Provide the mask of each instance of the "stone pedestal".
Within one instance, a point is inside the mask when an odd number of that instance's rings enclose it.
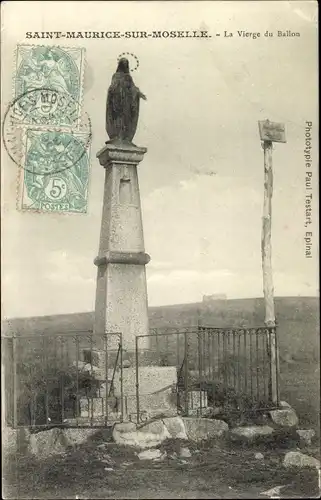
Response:
[[[147,419],[162,414],[171,415],[175,415],[177,411],[177,397],[176,393],[177,377],[177,372],[176,367],[168,367],[144,366],[139,368],[138,384],[139,398],[139,406],[140,420],[144,419],[145,414]],[[131,420],[136,421],[137,415],[136,370],[133,368],[123,369],[123,390],[124,416],[125,420]],[[116,397],[120,396],[121,388],[120,374],[116,374],[114,381],[114,393]]]
[[[112,396],[116,398],[118,407],[123,407],[125,420],[135,417],[137,410],[136,365],[136,336],[149,335],[147,292],[145,266],[151,258],[145,252],[140,198],[137,168],[147,150],[128,143],[110,142],[96,154],[100,163],[105,169],[104,195],[99,250],[94,262],[98,269],[95,308],[94,333],[101,334],[105,332],[122,334],[122,345],[130,368],[123,368],[121,381],[120,359],[115,374],[111,354],[111,349],[108,343],[108,367],[106,367],[106,354],[102,351],[86,353],[84,361],[91,362],[96,379],[103,381],[108,377],[108,388],[103,383],[100,392],[91,402],[84,399],[81,403],[81,417],[88,418],[91,414],[96,418],[103,418],[106,405],[106,394],[112,378],[113,382]],[[176,397],[172,389],[177,383],[176,367],[153,367],[146,366],[148,355],[149,337],[139,339],[138,348],[139,375],[138,385],[140,414],[153,415],[165,411],[175,415],[176,405]]]
[[[100,163],[105,169],[104,197],[99,248],[99,252],[94,262],[98,268],[95,309],[95,319],[94,330],[97,334],[107,332],[122,332],[123,349],[130,351],[135,350],[135,336],[149,334],[148,321],[148,310],[145,266],[151,258],[145,253],[137,167],[147,150],[130,144],[118,143],[111,142],[98,152],[97,156]],[[140,339],[140,348],[148,347],[148,338],[145,343]]]

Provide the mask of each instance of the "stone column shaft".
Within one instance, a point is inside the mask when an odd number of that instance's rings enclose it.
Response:
[[[114,332],[119,332],[123,334],[123,346],[125,350],[133,350],[135,346],[135,336],[149,334],[148,323],[148,309],[145,265],[149,262],[150,258],[145,252],[140,197],[137,171],[137,167],[147,150],[130,144],[117,144],[109,143],[96,154],[100,163],[105,169],[105,177],[103,207],[99,247],[99,252],[93,263],[98,267],[95,310],[95,333]]]

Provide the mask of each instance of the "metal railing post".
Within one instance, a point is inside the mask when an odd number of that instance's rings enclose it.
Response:
[[[122,334],[120,334],[120,379],[121,399],[121,422],[123,422],[124,414],[124,403],[123,384],[123,355],[122,338]]]
[[[108,377],[108,337],[106,332],[104,335],[105,361],[105,409],[105,425],[107,428],[108,420],[108,402],[109,396]]]
[[[274,326],[270,331],[270,362],[271,384],[271,400],[273,404],[278,405],[278,358],[276,335],[276,329]]]
[[[137,424],[138,424],[140,420],[140,416],[139,397],[139,359],[138,346],[139,338],[140,337],[136,336],[135,341],[135,350],[136,370],[136,406],[137,420]]]
[[[198,359],[199,379],[199,398],[200,412],[201,414],[202,404],[202,363],[201,344],[201,336],[200,329],[198,326],[197,338],[198,336]],[[193,400],[192,398],[192,402],[193,404]]]
[[[268,368],[268,397],[269,403],[273,403],[272,390],[272,373],[271,352],[271,331],[268,327],[265,331],[266,331],[267,345]]]
[[[17,375],[16,370],[17,370],[16,349],[16,339],[14,335],[12,340],[13,352],[13,428],[16,429],[17,427]]]
[[[80,347],[79,342],[79,338],[77,334],[74,338],[76,346],[76,425],[78,428],[79,422],[80,411],[79,394],[79,351]],[[88,417],[89,415],[89,410],[88,412]]]
[[[90,366],[91,364],[90,371],[91,378],[90,387],[90,397],[88,398],[90,411],[90,423],[91,427],[93,426],[94,414],[94,400],[92,392],[92,382],[94,377],[93,373],[93,338],[92,333],[89,338],[90,338]]]
[[[245,328],[243,331],[243,336],[244,362],[244,387],[245,393],[247,396],[248,384],[248,376],[247,369],[248,371],[247,354],[247,341],[246,334],[247,336],[247,331]]]
[[[46,425],[48,425],[49,421],[49,393],[48,382],[48,378],[46,375],[45,386],[45,409],[46,421]],[[45,340],[47,339],[44,335],[43,340],[43,364],[45,371],[46,374],[48,370],[48,369],[47,348]]]
[[[185,367],[184,378],[185,406],[185,415],[188,416],[189,412],[188,390],[189,386],[188,381],[188,367],[189,363],[188,354],[188,333],[185,333],[185,343],[184,347],[185,353]]]
[[[258,330],[254,333],[256,333],[256,376],[257,394],[257,402],[259,405],[260,398],[260,394],[259,375],[259,338],[260,330]]]
[[[65,405],[65,392],[64,394],[65,388],[65,376],[64,369],[60,376],[60,385],[61,383],[60,390],[61,410],[61,423],[64,423],[65,418],[65,413],[64,409]],[[63,337],[59,336],[60,342],[60,351],[61,359],[63,362],[64,352],[64,341]]]
[[[252,357],[253,339],[252,340],[253,330],[251,329],[248,330],[249,336],[249,362],[250,382],[250,386],[251,400],[253,404],[253,361]]]
[[[280,395],[279,376],[280,372],[279,357],[279,344],[278,329],[277,322],[274,328],[275,328],[275,333],[276,357],[276,389],[277,400],[276,402],[278,407],[280,403]]]

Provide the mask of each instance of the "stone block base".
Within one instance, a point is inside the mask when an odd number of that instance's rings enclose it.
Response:
[[[144,419],[144,414],[146,419],[155,416],[163,414],[166,415],[173,415],[177,414],[177,396],[176,392],[177,380],[177,372],[176,367],[139,366],[139,406],[140,420]],[[136,368],[125,368],[123,372],[124,418],[137,421],[136,373]],[[114,384],[115,390],[114,394],[120,398],[120,380],[117,376]]]
[[[177,372],[176,367],[143,366],[139,368],[139,407],[141,415],[145,414],[146,418],[162,414],[171,415],[177,414]],[[108,369],[108,384],[107,389],[110,396],[108,399],[108,418],[111,413],[119,413],[121,410],[121,400],[123,397],[123,413],[124,419],[128,419],[137,420],[136,366],[122,369],[123,380],[121,382],[121,371],[119,370],[114,373],[112,369]],[[79,418],[100,418],[105,417],[106,411],[106,376],[105,369],[95,366],[94,373],[97,380],[100,380],[99,388],[94,397],[83,397],[79,399],[80,407]],[[192,406],[199,405],[199,392],[191,393],[192,402]],[[202,397],[203,405],[207,403],[206,392],[202,391]],[[91,359],[97,364],[101,364],[98,358],[94,358],[94,354]],[[83,361],[85,370],[90,366]],[[111,381],[113,378],[113,387],[111,387]]]
[[[139,406],[140,420],[142,420],[159,415],[165,415],[169,416],[177,414],[177,395],[170,390],[151,394],[142,394],[139,398]],[[137,401],[136,396],[132,395],[124,396],[124,417],[135,422],[137,418]]]
[[[177,371],[176,367],[142,366],[144,367],[139,367],[139,394],[141,395],[152,394],[158,391],[169,389],[177,384]],[[136,369],[131,367],[123,369],[123,395],[136,395]],[[120,373],[118,370],[115,376],[114,383],[115,395],[120,396],[121,392],[120,377]]]

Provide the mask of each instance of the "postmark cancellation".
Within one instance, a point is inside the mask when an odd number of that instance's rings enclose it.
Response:
[[[91,124],[89,116],[82,110],[84,68],[85,68],[85,48],[35,45],[17,45],[15,55],[13,89],[13,100],[9,105],[3,121],[3,141],[9,156],[18,167],[17,210],[37,212],[86,213],[87,208],[90,161]]]

